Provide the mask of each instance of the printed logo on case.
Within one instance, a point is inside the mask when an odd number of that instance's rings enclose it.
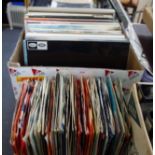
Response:
[[[38,45],[34,42],[31,42],[28,44],[29,48],[36,48],[37,46]]]
[[[28,40],[27,45],[28,50],[47,50],[48,48],[48,46],[47,41],[29,41]]]
[[[40,50],[47,50],[47,43],[48,42],[44,41],[39,42],[41,41],[37,42],[37,49]]]

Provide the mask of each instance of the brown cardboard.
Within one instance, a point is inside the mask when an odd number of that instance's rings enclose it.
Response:
[[[148,27],[151,32],[153,32],[153,11],[152,7],[146,7],[144,10],[143,16],[143,20],[144,22]]]
[[[137,90],[136,88],[136,84],[134,84],[132,88],[132,95],[130,96],[133,96],[133,101],[130,100],[132,99],[130,98],[129,104],[131,104],[131,102],[133,102],[134,106],[132,108],[135,106],[135,111],[136,111],[139,123],[137,123],[137,121],[131,114],[130,120],[131,118],[131,121],[133,137],[134,144],[136,148],[136,151],[141,155],[153,155],[153,152],[150,140],[149,139],[146,128],[143,116],[140,105],[138,98]]]
[[[132,47],[130,47],[129,52],[127,65],[127,69],[134,69],[139,70],[143,70],[143,68],[139,61],[138,60]]]
[[[13,89],[15,96],[16,99],[18,99],[22,80],[33,79],[42,79],[46,76],[50,78],[56,74],[57,70],[59,70],[63,72],[66,72],[78,75],[79,74],[87,75],[92,76],[105,76],[110,73],[113,79],[118,78],[120,78],[123,82],[124,80],[124,87],[127,88],[131,87],[131,85],[135,82],[139,82],[142,76],[143,72],[143,68],[139,62],[138,61],[135,55],[133,50],[130,49],[127,65],[125,70],[116,69],[110,68],[112,69],[106,68],[85,68],[73,67],[53,66],[24,66],[23,59],[23,50],[22,46],[23,41],[24,33],[22,32],[16,45],[16,47],[11,56],[8,63],[8,67],[11,80]],[[122,59],[124,58],[119,58]],[[113,62],[108,62],[111,63]]]

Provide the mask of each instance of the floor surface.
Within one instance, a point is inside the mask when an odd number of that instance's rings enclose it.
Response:
[[[7,67],[7,63],[16,45],[17,40],[19,35],[21,31],[21,29],[17,29],[11,30],[8,28],[3,28],[2,31],[2,154],[5,155],[11,155],[13,154],[11,146],[9,142],[10,138],[10,134],[11,126],[12,119],[15,106],[15,100],[11,83]]]

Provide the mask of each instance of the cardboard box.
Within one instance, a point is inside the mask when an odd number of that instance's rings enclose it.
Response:
[[[148,27],[151,32],[153,32],[153,8],[151,7],[147,7],[144,9],[143,16],[143,20],[144,22]]]
[[[9,60],[8,64],[8,68],[12,84],[13,90],[15,97],[16,101],[18,99],[21,86],[21,82],[24,80],[31,79],[36,79],[41,80],[46,76],[49,78],[56,75],[57,70],[58,71],[80,75],[87,76],[85,75],[96,76],[106,76],[107,74],[111,74],[112,79],[119,78],[122,80],[125,88],[129,88],[130,87],[132,83],[140,81],[141,78],[143,73],[143,68],[139,62],[138,61],[132,49],[130,48],[128,57],[128,61],[126,66],[126,70],[120,70],[120,68],[116,69],[102,68],[83,68],[54,66],[24,66],[23,59],[23,41],[24,33],[22,32],[17,43],[12,55]],[[110,62],[108,63],[114,63],[112,62],[108,61]],[[104,62],[104,57],[103,60]],[[122,59],[124,58],[119,58]]]
[[[131,123],[132,129],[133,141],[134,147],[133,151],[136,152],[141,155],[153,155],[153,152],[150,140],[149,139],[145,124],[142,112],[138,98],[137,89],[136,90],[136,85],[135,83],[132,87],[131,91],[132,93],[129,102],[128,107],[129,105],[129,111]]]

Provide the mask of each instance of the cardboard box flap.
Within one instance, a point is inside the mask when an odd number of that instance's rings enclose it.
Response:
[[[130,98],[129,105],[129,111],[131,118],[131,123],[133,131],[133,138],[134,144],[138,153],[141,155],[153,155],[153,151],[152,148],[147,132],[146,127],[145,125],[143,116],[140,105],[138,98],[136,87],[135,83],[132,88],[132,94]]]
[[[12,66],[17,66],[17,67],[22,65],[23,63],[23,45],[22,47],[23,43],[24,32],[22,31],[17,42],[14,50],[8,62],[9,67],[10,66],[14,65]]]
[[[137,57],[136,56],[136,55],[133,48],[130,46],[129,52],[127,65],[127,69],[132,69],[143,70],[144,68],[140,63]]]

